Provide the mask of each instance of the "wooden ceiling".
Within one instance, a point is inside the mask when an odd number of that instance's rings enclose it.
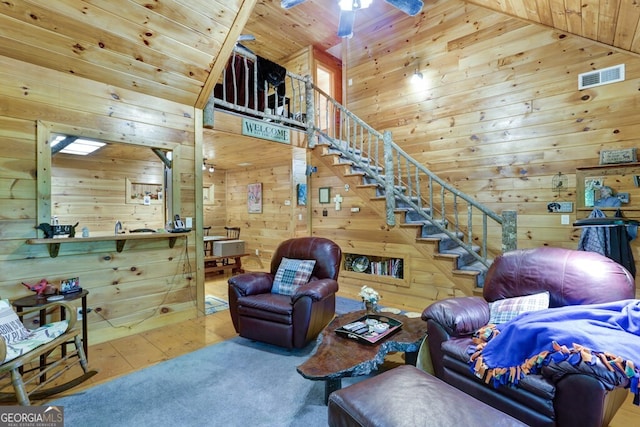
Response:
[[[424,0],[425,6],[421,14],[415,17],[416,23],[428,21],[429,9],[447,1],[457,1],[476,5],[547,26],[634,53],[640,53],[640,2],[633,0],[510,0],[506,1],[492,0]],[[310,0],[289,10],[280,9],[280,0],[258,0],[243,32],[254,34],[257,41],[246,44],[257,53],[273,60],[283,58],[305,46],[313,45],[322,50],[326,50],[338,45],[342,40],[335,35],[340,11],[336,0]],[[393,29],[391,23],[393,19],[404,15],[382,0],[375,0],[371,7],[356,13],[355,38],[360,27],[376,28],[383,40]]]
[[[127,89],[202,108],[240,33],[253,34],[257,40],[244,43],[257,54],[276,61],[311,45],[339,56],[341,40],[336,34],[339,12],[337,0],[310,0],[289,10],[281,9],[279,0],[129,0],[14,0],[0,2],[0,54],[9,57]],[[428,22],[430,9],[449,1],[459,1],[461,6],[473,4],[554,28],[637,54],[640,50],[640,2],[629,0],[445,0],[426,0],[424,11],[414,18],[417,26]],[[371,8],[357,12],[354,37],[358,38],[358,32],[375,28],[381,40],[393,34],[393,22],[404,15],[382,0],[375,0]],[[257,150],[246,150],[246,156]]]
[[[336,36],[339,11],[337,0],[309,0],[289,10],[281,9],[279,0],[165,0],[152,2],[145,0],[16,0],[0,2],[0,54],[60,71],[190,105],[202,107],[240,32],[253,34],[257,40],[244,43],[261,56],[277,61],[309,45],[326,50],[339,46],[342,40]],[[640,2],[628,0],[468,0],[467,2],[552,27],[635,53],[640,53]],[[392,20],[403,14],[382,0],[376,0],[369,9],[357,11],[354,38],[359,27],[376,28],[383,40],[393,29]],[[418,24],[428,19],[429,9],[449,0],[427,0],[423,12],[414,18]]]
[[[6,56],[66,73],[70,73],[114,86],[128,89],[189,105],[204,107],[211,88],[221,71],[254,5],[256,0],[166,0],[158,1],[134,0],[17,0],[0,2],[0,55]]]

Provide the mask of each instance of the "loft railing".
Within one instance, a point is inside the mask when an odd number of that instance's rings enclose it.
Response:
[[[258,84],[256,67],[252,67],[250,60],[255,64],[255,56],[249,56],[242,50],[236,49],[229,63],[237,65],[227,68],[222,78],[223,84],[205,109],[205,127],[209,116],[213,119],[213,110],[220,108],[241,113],[305,130],[308,135],[309,146],[313,147],[318,141],[329,144],[331,148],[338,151],[356,167],[364,173],[366,182],[377,185],[379,197],[386,197],[386,220],[389,225],[395,225],[395,212],[397,208],[411,209],[419,217],[414,220],[426,220],[468,252],[477,261],[488,267],[492,257],[489,252],[488,241],[490,235],[501,235],[501,251],[505,252],[517,248],[517,216],[515,211],[504,211],[498,214],[457,189],[436,175],[394,143],[390,132],[379,133],[311,82],[310,78],[287,72],[285,97],[281,97],[264,82]],[[248,93],[259,93],[262,103],[258,97],[251,97]],[[239,64],[244,73],[235,71]],[[242,73],[247,78],[237,80]]]
[[[215,109],[225,110],[229,112],[299,128],[306,128],[306,95],[308,88],[309,77],[304,77],[291,72],[287,71],[281,87],[274,87],[268,84],[266,80],[259,81],[258,57],[250,51],[236,46],[219,81],[215,86],[213,95],[204,110],[205,127],[211,127],[213,123],[213,113]]]

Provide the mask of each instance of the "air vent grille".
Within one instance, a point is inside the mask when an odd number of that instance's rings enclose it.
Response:
[[[625,68],[624,63],[616,66],[580,74],[578,77],[579,90],[593,87],[626,80],[625,79]]]

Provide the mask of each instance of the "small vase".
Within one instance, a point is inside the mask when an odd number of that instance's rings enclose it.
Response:
[[[365,301],[365,309],[367,314],[376,314],[378,310],[377,309],[377,303],[369,301]]]

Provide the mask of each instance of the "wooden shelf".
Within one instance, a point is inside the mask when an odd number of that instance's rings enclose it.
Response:
[[[341,274],[347,277],[357,278],[361,279],[365,278],[369,281],[394,284],[400,286],[408,286],[406,281],[407,273],[406,269],[407,265],[407,260],[403,257],[398,256],[393,257],[365,254],[345,253],[343,256],[343,270]],[[359,258],[366,258],[367,261],[365,270],[359,271],[363,266],[358,267],[354,266]]]
[[[624,203],[618,208],[613,208],[597,207],[604,212],[607,216],[612,215],[619,208],[626,218],[635,216],[640,209],[640,163],[635,162],[629,163],[598,165],[582,167],[576,169],[576,218],[579,219],[587,218],[596,206],[590,203],[586,203],[586,199],[587,181],[596,180],[601,180],[603,185],[611,187],[615,193],[627,193],[628,197],[629,203]],[[590,197],[594,203],[597,198],[597,194]]]
[[[111,241],[115,241],[117,252],[122,252],[127,241],[132,240],[165,239],[169,239],[169,247],[173,248],[178,237],[188,236],[191,232],[177,233],[167,233],[136,233],[89,237],[55,238],[44,238],[28,239],[25,243],[32,245],[48,245],[50,257],[55,258],[59,252],[60,245],[64,243],[79,243],[88,242]]]

